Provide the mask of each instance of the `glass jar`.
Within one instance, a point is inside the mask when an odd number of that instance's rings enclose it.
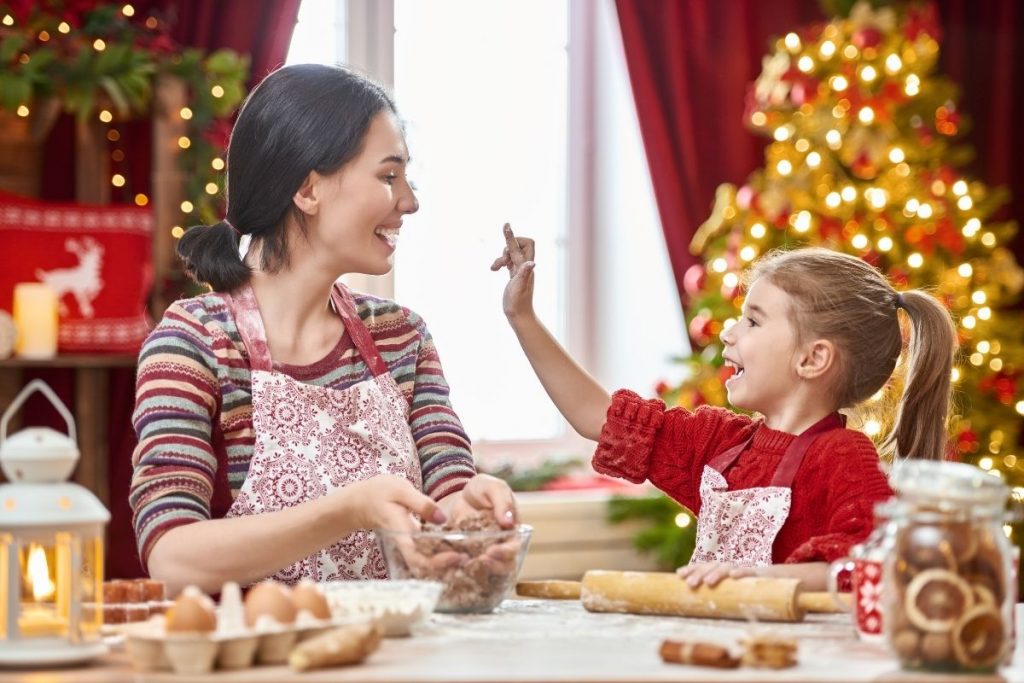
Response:
[[[895,542],[884,565],[884,620],[887,639],[904,668],[918,670],[992,672],[1001,664],[1010,648],[1013,613],[1011,546],[1002,529],[1009,489],[1001,480],[972,465],[929,461],[905,461],[889,475],[900,502],[900,512],[895,518]]]

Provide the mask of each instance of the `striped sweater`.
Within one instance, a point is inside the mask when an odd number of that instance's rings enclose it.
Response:
[[[224,516],[244,482],[254,449],[249,358],[224,295],[211,293],[173,303],[145,342],[140,352],[133,423],[139,441],[133,456],[134,471],[129,497],[137,543],[144,567],[155,541],[166,531],[180,525]],[[410,427],[419,454],[425,493],[438,500],[461,489],[476,472],[471,456],[469,439],[448,400],[449,391],[433,341],[421,317],[391,301],[353,292],[358,312],[401,391],[410,404]],[[346,333],[342,335],[336,347],[323,359],[309,366],[275,364],[275,369],[305,383],[343,389],[370,378],[371,373]]]

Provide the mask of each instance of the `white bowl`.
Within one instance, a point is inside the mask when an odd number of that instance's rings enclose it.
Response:
[[[434,610],[443,587],[440,582],[415,580],[367,580],[327,582],[321,584],[325,594],[333,617],[338,618],[359,616],[373,618],[385,637],[406,636],[410,634],[413,627],[425,620]]]

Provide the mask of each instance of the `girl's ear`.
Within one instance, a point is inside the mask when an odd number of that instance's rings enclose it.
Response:
[[[819,339],[811,342],[805,347],[803,354],[798,358],[797,373],[802,379],[815,379],[823,376],[832,368],[836,361],[836,347],[831,341],[824,339]]]
[[[306,178],[303,183],[293,196],[293,204],[307,215],[314,215],[318,213],[319,205],[319,198],[320,182],[322,177],[313,170]]]

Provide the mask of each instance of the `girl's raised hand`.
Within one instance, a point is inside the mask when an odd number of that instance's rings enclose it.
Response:
[[[505,289],[503,297],[503,309],[507,317],[512,319],[532,312],[534,253],[534,240],[524,237],[515,237],[510,226],[507,222],[503,228],[506,245],[501,256],[491,266],[491,271],[497,271],[504,267],[508,269],[510,279]]]

